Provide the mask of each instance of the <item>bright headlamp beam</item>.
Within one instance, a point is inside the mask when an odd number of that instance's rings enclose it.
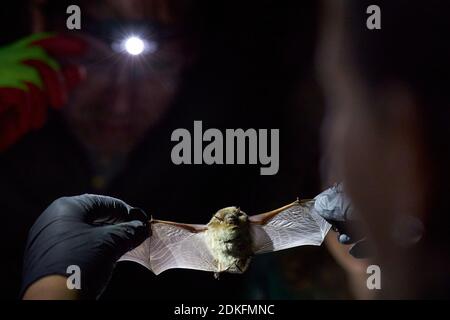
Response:
[[[141,54],[144,50],[145,49],[145,45],[144,41],[140,38],[135,36],[132,36],[124,40],[124,48],[126,52],[132,55],[137,55]]]

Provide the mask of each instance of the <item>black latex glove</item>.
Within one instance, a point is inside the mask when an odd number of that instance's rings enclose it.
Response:
[[[339,183],[319,194],[315,199],[315,203],[314,207],[317,213],[320,215],[332,225],[332,229],[338,233],[338,239],[341,244],[353,244],[349,252],[353,256],[357,258],[366,258],[373,254],[373,250],[368,242],[364,238],[362,230],[362,224],[357,218],[353,210],[350,200],[345,196],[342,184]]]
[[[148,218],[142,210],[132,207],[120,200],[111,197],[85,194],[80,196],[59,198],[55,201],[44,211],[31,228],[29,234],[24,257],[23,280],[21,290],[21,297],[30,285],[44,276],[53,275],[71,276],[67,272],[68,266],[73,265],[79,266],[81,273],[81,298],[97,298],[101,295],[109,280],[116,262],[123,254],[142,243],[149,235],[149,229],[147,225]]]

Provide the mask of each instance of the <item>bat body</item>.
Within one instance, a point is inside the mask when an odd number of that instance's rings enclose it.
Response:
[[[152,235],[138,247],[124,255],[120,260],[126,260],[138,262],[157,274],[169,269],[180,268],[201,270],[215,272],[216,279],[221,272],[242,273],[246,271],[253,255],[286,249],[303,245],[320,245],[331,226],[314,211],[314,199],[304,201],[297,201],[275,210],[262,214],[249,216],[236,207],[223,208],[216,212],[207,225],[196,225],[157,220],[150,221]]]
[[[249,217],[237,207],[228,207],[220,210],[216,213],[208,224],[205,232],[206,244],[217,264],[217,271],[215,274],[217,279],[219,272],[241,273],[246,270],[250,262],[251,256],[253,255],[252,242]]]

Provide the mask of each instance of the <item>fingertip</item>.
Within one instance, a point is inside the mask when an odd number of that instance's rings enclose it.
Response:
[[[148,222],[148,216],[145,212],[145,211],[137,207],[132,207],[129,211],[129,216],[130,220],[137,220],[143,222],[145,226]]]
[[[131,235],[130,239],[133,239],[133,246],[140,244],[143,241],[148,237],[150,236],[150,231],[146,224],[143,222],[139,220],[135,220],[125,223],[121,224],[125,229],[126,232],[130,235]]]
[[[131,226],[135,228],[141,228],[145,226],[143,222],[138,220],[133,220],[131,221],[127,224],[127,225]]]

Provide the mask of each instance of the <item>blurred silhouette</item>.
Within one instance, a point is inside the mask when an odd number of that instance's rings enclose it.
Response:
[[[450,79],[449,44],[445,39],[449,29],[448,3],[444,1],[333,1],[325,1],[322,40],[318,56],[318,63],[327,100],[327,107],[323,133],[326,152],[324,163],[327,179],[343,181],[355,207],[364,219],[368,238],[376,245],[376,255],[368,262],[378,264],[381,268],[382,291],[376,292],[382,298],[448,298],[450,290],[449,265],[450,267],[449,210],[448,192],[450,149],[448,142],[450,123],[448,84]],[[405,246],[397,240],[398,221],[403,214],[415,216],[425,224],[425,236],[414,246]],[[376,3],[381,9],[381,30],[370,30],[366,27],[367,7]]]

